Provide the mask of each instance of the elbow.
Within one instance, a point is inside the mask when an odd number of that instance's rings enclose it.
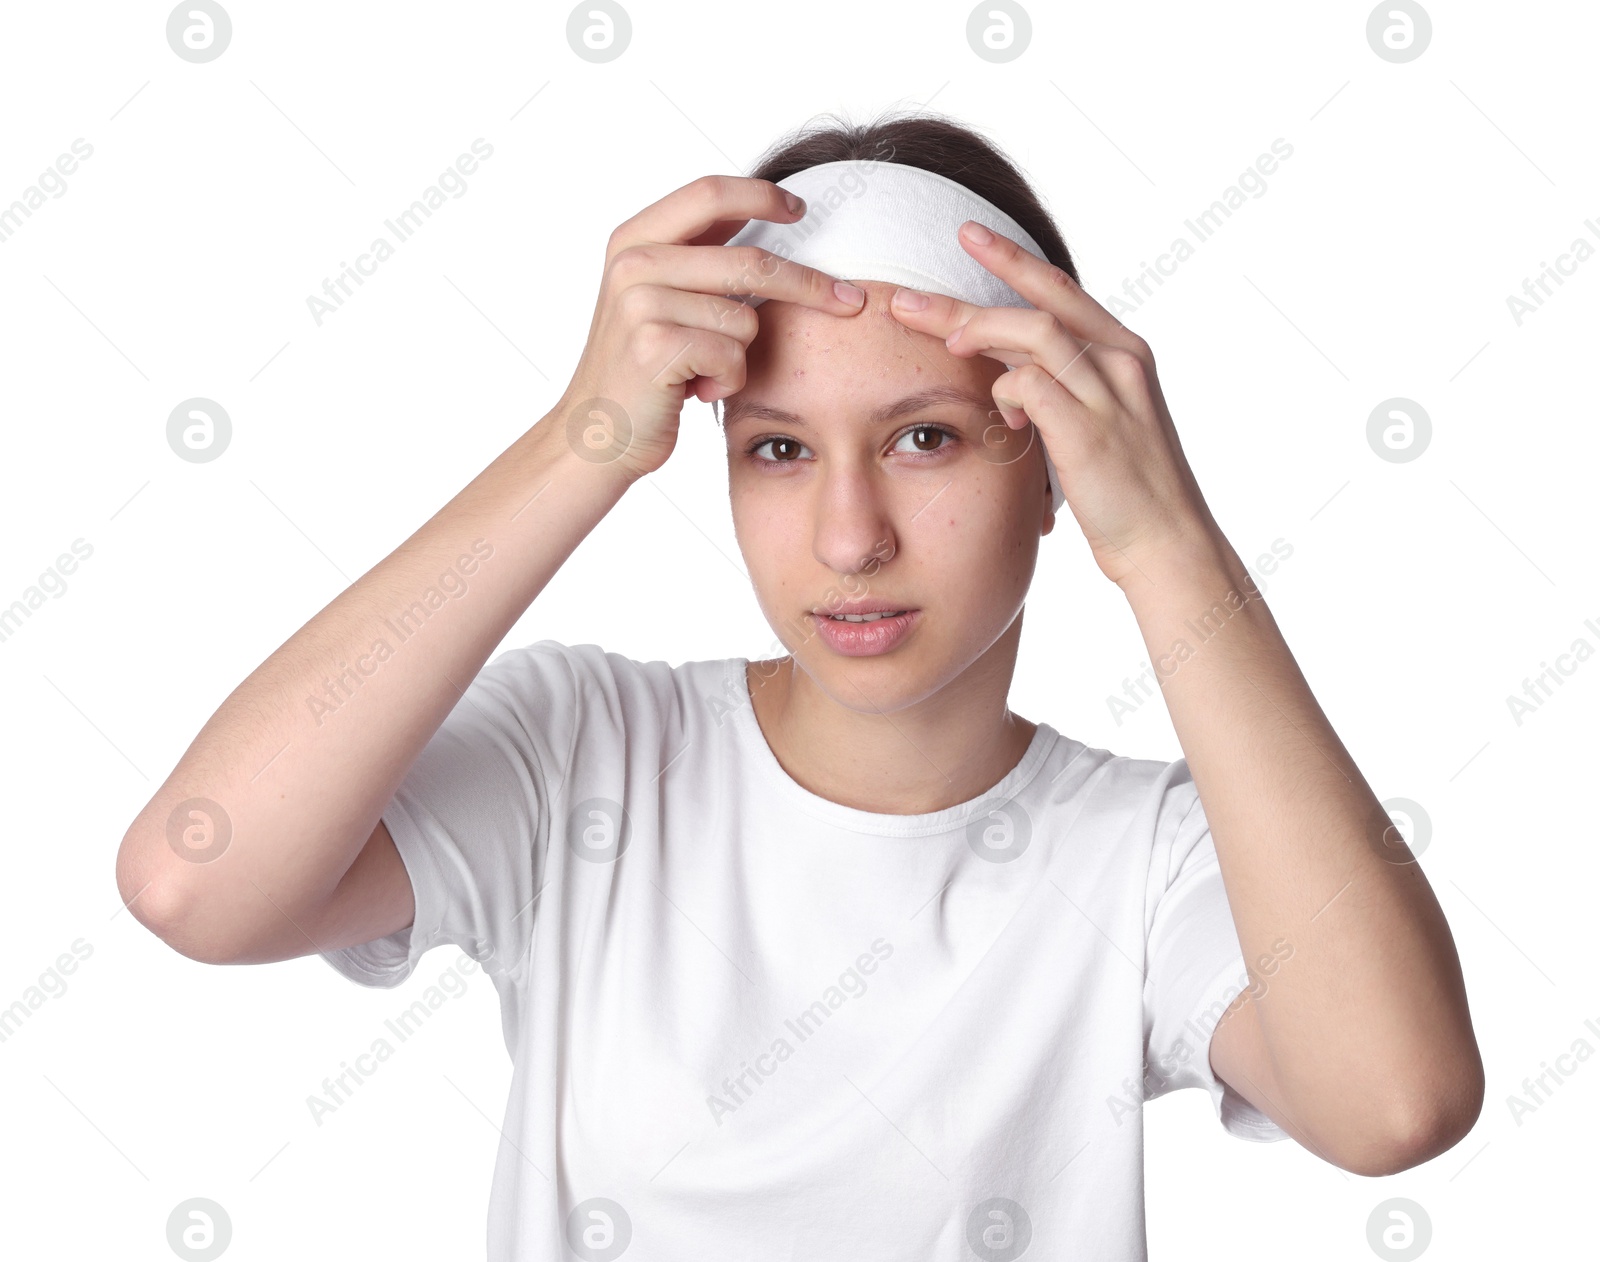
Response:
[[[157,887],[157,866],[148,847],[131,832],[123,838],[116,856],[115,879],[120,901],[133,918],[158,937],[162,936],[162,927],[169,919],[170,906],[164,895],[165,886]]]
[[[1386,1177],[1419,1166],[1452,1149],[1469,1133],[1476,1121],[1477,1112],[1467,1117],[1449,1113],[1414,1121],[1397,1129],[1388,1140],[1368,1147],[1358,1158],[1341,1164],[1350,1172],[1369,1177]]]
[[[1392,1175],[1428,1162],[1455,1147],[1473,1129],[1482,1111],[1486,1088],[1483,1068],[1474,1044],[1472,1051],[1472,1064],[1443,1084],[1436,1082],[1427,1089],[1419,1089],[1404,1096],[1390,1114],[1395,1119],[1385,1130],[1383,1139],[1368,1144],[1350,1160],[1337,1163],[1351,1172],[1374,1178]]]
[[[196,920],[185,912],[185,904],[168,875],[162,875],[158,860],[151,858],[151,851],[130,834],[124,838],[117,855],[115,877],[119,898],[129,913],[158,939],[185,957],[200,963],[217,964],[231,963],[233,957],[196,933]]]

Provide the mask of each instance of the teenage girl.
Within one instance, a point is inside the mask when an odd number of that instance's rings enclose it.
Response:
[[[1392,1174],[1445,1151],[1474,1124],[1484,1083],[1455,948],[1429,884],[1329,724],[1186,462],[1146,344],[1083,291],[1060,235],[1013,164],[970,130],[923,116],[817,131],[779,147],[750,176],[695,179],[612,232],[588,342],[561,400],[442,509],[281,646],[225,700],[125,836],[118,885],[137,918],[188,958],[259,964],[316,952],[357,983],[396,987],[434,945],[458,944],[497,986],[514,1071],[492,1189],[490,1258],[1144,1258],[1141,1104],[1178,1086],[1207,1089],[1227,1130],[1254,1140],[1291,1137],[1324,1160],[1363,1175]],[[688,398],[722,404],[733,524],[756,597],[786,654],[669,664],[546,639],[489,656],[619,497],[669,459]],[[844,159],[904,163],[953,178],[1013,217],[1049,254],[1043,262],[1000,235],[962,234],[960,246],[1035,308],[980,308],[723,244],[748,221],[799,222],[780,179]],[[1045,450],[1097,567],[1130,601],[1186,756],[1172,763],[1114,755],[1017,715],[1007,704],[1039,541],[1055,527]],[[640,619],[706,614],[706,593],[689,588]],[[1043,626],[1073,670],[1071,626]],[[998,423],[1029,444],[995,458]]]

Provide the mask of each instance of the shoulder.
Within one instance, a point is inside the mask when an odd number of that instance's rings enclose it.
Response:
[[[586,726],[621,730],[655,722],[681,725],[719,701],[726,701],[731,659],[696,660],[673,664],[661,659],[639,660],[591,642],[571,644],[548,638],[501,651],[482,671],[492,685],[515,690],[522,704],[563,707]]]
[[[485,701],[501,707],[502,724],[519,744],[531,748],[543,773],[551,811],[558,819],[575,804],[604,799],[621,805],[641,819],[653,818],[667,790],[662,778],[669,767],[675,783],[699,784],[726,774],[729,731],[716,732],[715,705],[724,699],[723,684],[738,659],[691,661],[675,664],[660,659],[640,660],[593,643],[570,644],[548,638],[502,651],[479,677],[493,677]]]
[[[1047,759],[1042,778],[1049,787],[1050,796],[1059,800],[1081,799],[1086,806],[1137,815],[1147,811],[1164,819],[1175,814],[1180,818],[1198,805],[1198,795],[1185,757],[1169,760],[1119,754],[1104,748],[1088,745],[1056,732],[1054,746]]]
[[[1048,810],[1064,819],[1066,828],[1085,845],[1096,843],[1116,852],[1124,861],[1135,860],[1164,882],[1210,834],[1205,815],[1185,757],[1170,760],[1121,754],[1058,735],[1037,782]]]

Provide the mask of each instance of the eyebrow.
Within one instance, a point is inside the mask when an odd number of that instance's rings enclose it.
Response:
[[[993,406],[991,400],[956,386],[935,386],[913,393],[874,409],[867,417],[869,425],[877,425],[940,403],[959,403],[988,410]],[[770,405],[742,401],[731,407],[725,407],[722,423],[724,429],[741,421],[757,419],[803,428],[808,424],[800,415]]]

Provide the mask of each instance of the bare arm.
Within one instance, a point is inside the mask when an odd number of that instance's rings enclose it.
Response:
[[[554,412],[535,425],[409,538],[313,617],[228,696],[128,831],[117,859],[118,888],[138,919],[186,956],[216,962],[283,958],[369,939],[410,923],[411,890],[379,817],[415,758],[505,635],[583,538],[620,498],[631,479],[617,464],[585,461],[568,444],[565,417]],[[194,850],[221,849],[217,858],[181,856],[169,842],[168,819],[179,804],[199,797],[215,802],[225,815],[183,813]],[[378,882],[352,881],[336,907],[332,895],[371,841],[361,872],[378,871]],[[223,850],[213,829],[225,819],[231,833]],[[369,892],[377,906],[366,910],[349,894]]]
[[[380,817],[410,767],[502,639],[584,538],[635,480],[661,467],[675,446],[679,413],[689,393],[709,403],[743,387],[746,348],[759,329],[754,308],[728,294],[751,292],[845,316],[861,310],[861,294],[836,293],[833,277],[751,247],[722,247],[751,217],[791,222],[802,213],[774,183],[745,177],[708,176],[691,182],[640,212],[613,231],[585,352],[560,403],[401,545],[326,606],[238,686],[212,716],[121,841],[116,869],[119,892],[141,922],[185,956],[212,962],[264,962],[371,940],[411,923],[410,881]]]
[[[1237,553],[1220,537],[1164,564],[1145,556],[1126,590],[1153,660],[1161,662],[1163,693],[1207,815],[1244,958],[1271,966],[1274,940],[1285,939],[1294,952],[1257,1001],[1243,992],[1215,1029],[1209,1051],[1216,1074],[1308,1148],[1343,1169],[1370,1176],[1392,1174],[1435,1157],[1462,1139],[1480,1114],[1485,1084],[1459,958],[1445,917],[1420,867],[1332,728]]]
[[[996,232],[983,244],[962,239],[966,252],[1032,302],[1038,312],[978,307],[942,295],[897,318],[926,335],[957,337],[953,355],[985,354],[1017,367],[997,380],[995,397],[1007,426],[1035,425],[1060,475],[1066,500],[1102,571],[1129,598],[1207,818],[1238,940],[1252,973],[1271,969],[1280,937],[1294,954],[1265,991],[1252,984],[1222,1019],[1209,1043],[1210,1063],[1219,1077],[1309,1149],[1353,1173],[1383,1176],[1419,1164],[1458,1143],[1481,1114],[1485,1080],[1459,958],[1445,916],[1419,866],[1327,719],[1259,592],[1203,499],[1161,390],[1150,346],[1064,273]]]

